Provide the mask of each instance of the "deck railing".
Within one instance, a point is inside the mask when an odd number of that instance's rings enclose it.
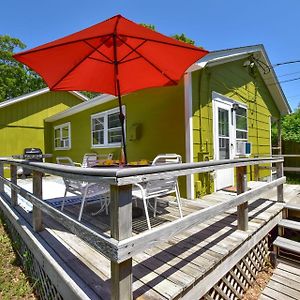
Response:
[[[48,215],[85,241],[91,245],[111,261],[111,267],[112,299],[132,299],[132,257],[137,254],[161,242],[167,240],[172,236],[206,220],[210,219],[232,208],[237,207],[238,229],[248,231],[248,201],[255,198],[272,188],[277,187],[277,200],[283,202],[283,185],[285,181],[283,174],[283,157],[269,158],[249,158],[229,160],[210,161],[198,163],[189,163],[130,168],[99,168],[95,169],[64,166],[48,163],[29,162],[14,159],[0,158],[0,193],[4,193],[4,185],[8,185],[11,189],[11,206],[16,206],[18,194],[33,203],[32,225],[36,232],[43,230],[43,213]],[[237,196],[231,200],[202,209],[190,214],[182,218],[159,226],[134,236],[132,234],[132,218],[127,217],[132,214],[132,184],[146,182],[150,180],[172,176],[183,176],[192,174],[209,172],[236,167]],[[44,173],[93,182],[105,181],[111,185],[110,201],[111,235],[97,232],[77,221],[42,200],[42,177]],[[255,189],[247,190],[247,166],[254,166],[257,171],[259,164],[272,164],[276,164],[277,178]],[[17,165],[33,171],[33,194],[17,185]],[[4,178],[4,164],[10,165],[11,180]],[[192,203],[197,205],[196,201]]]

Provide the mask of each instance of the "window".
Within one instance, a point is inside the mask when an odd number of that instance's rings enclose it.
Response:
[[[122,135],[121,126],[119,118],[119,109],[117,108],[111,110],[96,114],[91,116],[91,131],[92,147],[113,147],[121,145]],[[125,109],[123,108],[123,114]]]
[[[67,123],[54,127],[54,145],[56,150],[70,149],[71,147],[71,132],[70,123]]]
[[[236,134],[236,141],[237,145],[236,150],[237,148],[237,154],[239,154],[240,150],[239,151],[241,143],[242,142],[247,142],[248,138],[248,134],[247,117],[247,109],[240,106],[235,110],[235,114]]]

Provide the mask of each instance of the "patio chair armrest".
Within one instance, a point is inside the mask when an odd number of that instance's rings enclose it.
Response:
[[[74,162],[74,166],[81,167],[82,167],[82,164],[78,162]]]

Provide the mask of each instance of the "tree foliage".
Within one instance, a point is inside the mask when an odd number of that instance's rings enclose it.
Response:
[[[188,44],[195,45],[195,41],[187,37],[186,37],[184,33],[180,34],[176,34],[172,36],[174,38],[180,41],[184,42]]]
[[[195,45],[195,41],[189,38],[183,33],[179,34],[176,34],[172,36],[171,37],[177,40],[193,45]],[[156,29],[155,30],[155,25],[151,24],[150,24],[143,23],[139,24],[145,27],[155,31]],[[202,48],[201,46],[200,48]]]
[[[284,116],[281,121],[282,131],[282,136],[283,140],[287,141],[291,141],[300,143],[300,108],[298,108],[295,112],[289,115]]]
[[[31,92],[37,90],[46,86],[44,82],[39,75],[34,72],[22,64],[15,60],[12,56],[16,50],[19,51],[26,48],[26,46],[23,42],[16,38],[13,38],[7,35],[0,35],[0,101],[2,101],[19,96],[23,94]]]

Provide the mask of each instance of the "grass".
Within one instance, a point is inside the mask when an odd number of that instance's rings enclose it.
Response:
[[[21,299],[38,299],[33,292],[33,288],[31,287],[28,279],[21,269],[21,264],[17,254],[15,253],[11,244],[11,241],[5,229],[6,227],[5,223],[0,215],[0,300]]]
[[[288,174],[286,175],[287,179],[287,183],[290,184],[300,184],[300,174],[295,173],[293,174]]]

